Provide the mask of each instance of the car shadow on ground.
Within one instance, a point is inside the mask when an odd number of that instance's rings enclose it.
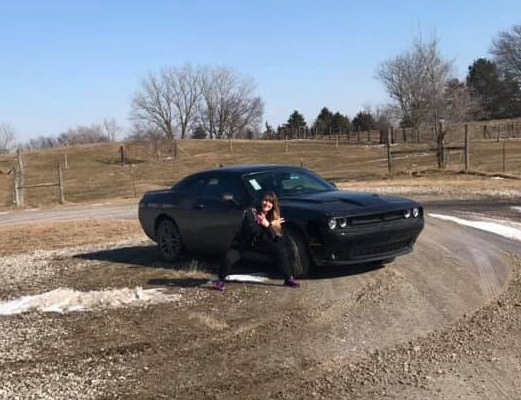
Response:
[[[74,258],[85,260],[100,261],[123,264],[137,268],[141,267],[152,268],[182,270],[195,269],[204,272],[214,272],[216,269],[216,260],[196,260],[189,258],[185,258],[173,263],[165,261],[160,258],[157,250],[157,246],[153,245],[147,246],[135,246],[104,250],[75,255]]]
[[[212,274],[217,274],[220,258],[216,257],[198,258],[185,258],[177,262],[172,263],[161,260],[156,245],[135,246],[104,250],[74,255],[76,259],[100,261],[112,263],[124,264],[132,268],[153,268],[184,271],[195,271]],[[313,269],[305,280],[331,279],[335,278],[361,274],[379,269],[384,266],[375,262],[357,265],[326,267],[317,267]],[[282,275],[273,266],[257,262],[240,261],[229,274],[255,274],[260,272],[270,279],[282,279]],[[197,287],[209,284],[209,278],[187,277],[179,278],[159,278],[149,279],[147,283],[153,285],[172,287]],[[243,283],[270,286],[279,286],[279,283],[267,282],[248,282]]]

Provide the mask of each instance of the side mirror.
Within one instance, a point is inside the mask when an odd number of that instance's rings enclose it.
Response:
[[[328,184],[329,183],[336,188],[338,188],[335,182],[331,180],[328,180]]]

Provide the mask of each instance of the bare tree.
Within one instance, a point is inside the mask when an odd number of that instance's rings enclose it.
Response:
[[[104,118],[102,126],[104,135],[112,142],[116,141],[117,134],[122,130],[120,129],[122,129],[114,118]]]
[[[174,139],[175,128],[173,94],[169,85],[163,79],[162,75],[158,76],[150,74],[147,79],[143,80],[141,84],[141,90],[134,95],[131,106],[131,118],[137,121],[150,123],[160,129],[168,139]]]
[[[480,108],[479,102],[470,95],[470,91],[467,85],[455,78],[447,82],[444,93],[444,108],[442,116],[445,121],[449,123],[453,123],[466,122],[472,120],[473,116],[478,115]]]
[[[157,140],[161,139],[165,137],[164,133],[154,124],[139,122],[141,121],[135,121],[130,129],[130,130],[125,138],[126,141],[138,141],[153,140]]]
[[[174,117],[180,128],[181,132],[181,138],[184,139],[187,135],[187,131],[195,119],[199,99],[201,94],[200,83],[200,72],[199,68],[193,69],[191,65],[187,64],[181,68],[170,68],[164,69],[161,75],[165,85],[169,87],[169,90],[172,96],[172,104],[175,111]]]
[[[14,148],[15,142],[15,133],[14,128],[10,125],[6,123],[2,123],[0,126],[0,153],[8,152]]]
[[[443,103],[444,88],[451,70],[452,62],[443,59],[440,54],[437,37],[424,44],[420,38],[415,40],[411,49],[399,55],[395,58],[384,62],[380,67],[376,76],[383,84],[388,94],[400,109],[402,120],[407,122],[417,134],[422,123],[430,122],[437,125]]]
[[[131,117],[136,121],[146,122],[156,126],[170,139],[174,139],[174,128],[179,127],[182,138],[188,137],[190,132],[197,127],[207,132],[210,138],[237,137],[251,136],[258,133],[263,113],[263,104],[261,98],[255,95],[255,84],[251,78],[243,77],[233,70],[226,68],[192,68],[189,64],[181,68],[165,68],[158,76],[150,75],[142,84],[141,90],[136,93],[132,101]]]
[[[496,63],[500,66],[500,70],[517,81],[518,85],[521,85],[521,24],[513,26],[510,30],[499,32],[498,36],[493,40],[492,47],[490,51],[495,58]]]
[[[201,78],[201,84],[202,100],[199,112],[199,123],[208,133],[210,138],[239,137],[246,137],[251,132],[258,133],[263,113],[263,104],[261,98],[254,95],[255,85],[251,78],[243,77],[233,70],[226,68],[218,68],[214,69],[206,68],[203,72]]]
[[[443,125],[439,123],[444,105],[444,92],[452,67],[452,62],[444,59],[440,55],[438,39],[434,38],[425,43],[420,39],[415,40],[411,49],[382,64],[377,72],[377,77],[384,85],[390,97],[400,108],[402,115],[402,121],[406,121],[412,128],[416,135],[416,140],[419,141],[419,131],[421,124],[429,122],[434,126],[438,148],[438,167],[444,166],[444,140],[446,133]]]

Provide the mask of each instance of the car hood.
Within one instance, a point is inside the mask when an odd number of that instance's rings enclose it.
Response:
[[[351,215],[358,215],[376,212],[380,213],[412,207],[421,207],[419,203],[402,197],[382,195],[364,192],[342,191],[330,191],[292,197],[286,197],[281,199],[281,205],[285,208],[305,208],[323,212],[332,215],[341,215],[348,213]]]

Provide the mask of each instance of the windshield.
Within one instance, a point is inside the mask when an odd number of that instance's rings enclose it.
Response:
[[[334,186],[319,176],[304,170],[276,170],[272,171],[266,171],[244,175],[242,178],[251,192],[258,197],[269,191],[275,192],[279,198],[297,196],[304,194],[309,194],[337,190]]]

